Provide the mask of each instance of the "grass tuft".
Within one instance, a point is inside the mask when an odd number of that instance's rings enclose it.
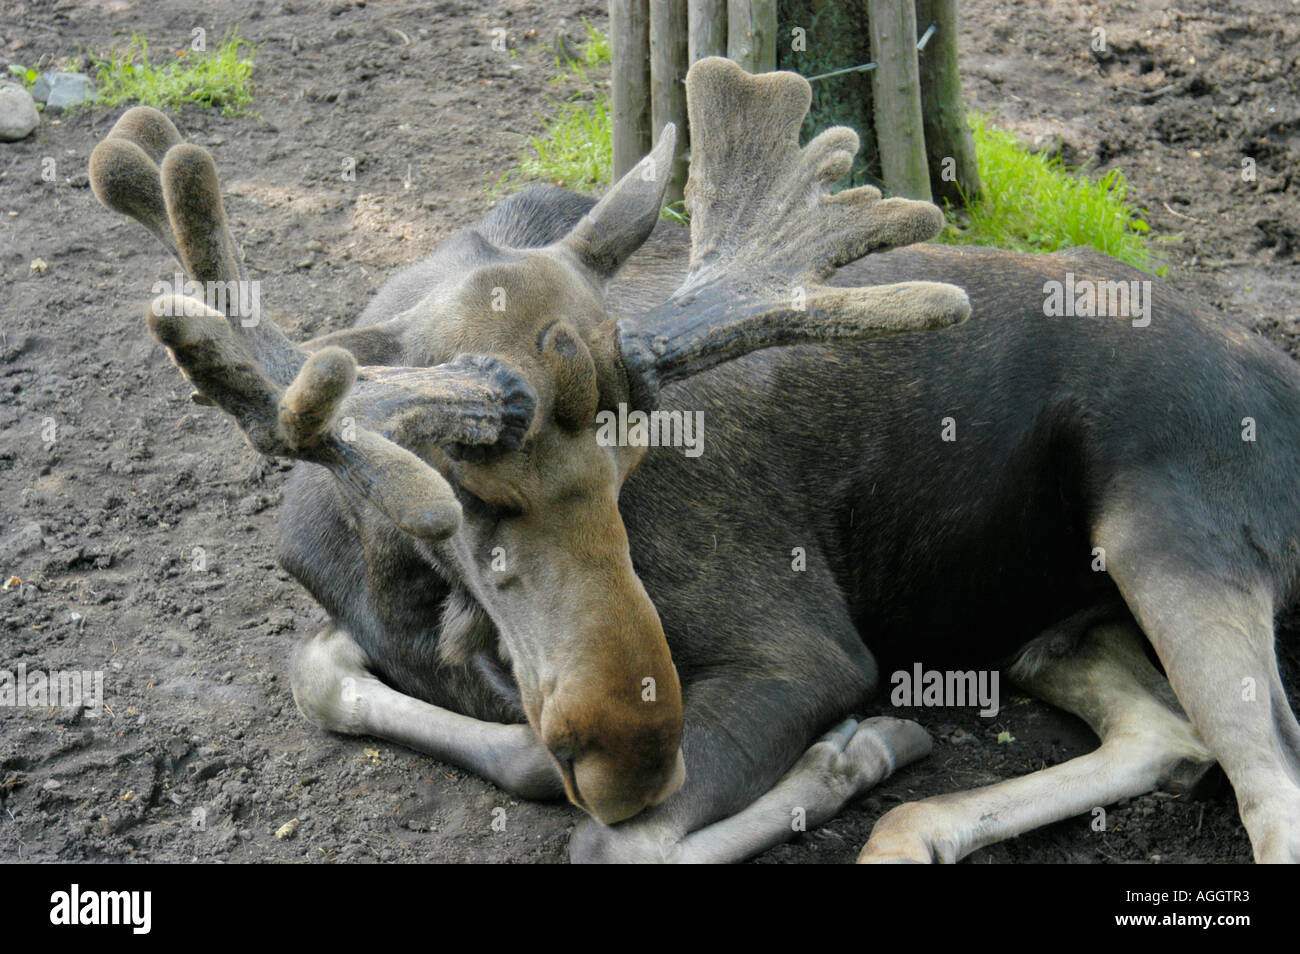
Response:
[[[593,68],[610,65],[612,58],[610,43],[608,37],[584,18],[583,23],[587,34],[584,44],[582,65],[586,68]]]
[[[148,45],[146,39],[135,33],[125,51],[111,51],[106,59],[99,61],[93,66],[98,92],[94,105],[110,107],[129,104],[139,104],[177,111],[187,103],[221,109],[224,115],[238,115],[253,101],[250,87],[254,49],[247,41],[240,39],[236,30],[206,54],[186,50],[185,55],[157,67],[150,63]]]
[[[556,115],[550,121],[543,119],[544,134],[528,138],[532,153],[522,160],[519,171],[526,177],[543,180],[578,191],[587,191],[609,182],[612,159],[612,126],[604,97],[598,97],[593,101],[576,101],[556,104]]]
[[[1026,252],[1050,252],[1085,244],[1143,270],[1164,274],[1165,267],[1154,268],[1148,245],[1149,227],[1143,210],[1134,207],[1127,199],[1126,184],[1121,170],[1114,169],[1098,179],[1066,168],[1058,156],[1029,152],[1011,133],[991,127],[986,116],[972,114],[969,120],[973,132],[984,196],[965,211],[968,221],[962,229],[951,223],[938,241],[954,244],[992,246]]]

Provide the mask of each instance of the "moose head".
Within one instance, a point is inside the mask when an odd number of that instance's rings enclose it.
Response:
[[[821,285],[837,268],[872,251],[922,241],[940,231],[943,217],[933,205],[882,196],[869,186],[832,194],[829,188],[849,170],[859,142],[848,128],[829,129],[801,149],[797,135],[811,98],[807,81],[789,72],[751,76],[725,59],[695,63],[686,80],[693,153],[687,194],[692,246],[689,274],[675,295],[637,315],[611,318],[603,305],[604,289],[658,222],[676,131],[667,125],[652,153],[626,175],[560,240],[540,248],[497,247],[481,239],[460,273],[387,324],[398,360],[361,366],[336,335],[295,347],[272,322],[173,294],[153,301],[146,322],[204,402],[230,413],[256,451],[328,467],[361,515],[413,539],[433,571],[453,587],[442,623],[439,652],[453,660],[491,649],[509,659],[528,720],[559,766],[570,800],[607,824],[666,799],[683,782],[681,690],[659,617],[634,570],[619,506],[619,490],[646,448],[604,446],[597,440],[596,415],[621,405],[649,411],[672,382],[767,346],[847,340],[951,326],[969,313],[966,295],[954,286],[916,282],[863,289]],[[140,221],[174,253],[193,282],[224,284],[247,280],[241,253],[226,227],[215,163],[205,150],[182,142],[172,122],[153,109],[127,111],[91,158],[91,184],[102,203]]]

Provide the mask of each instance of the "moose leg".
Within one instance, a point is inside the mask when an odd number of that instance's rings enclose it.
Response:
[[[1178,531],[1159,533],[1163,527],[1186,527],[1190,521],[1168,521],[1157,527],[1131,519],[1116,518],[1103,522],[1096,538],[1106,548],[1108,569],[1157,652],[1182,707],[1234,787],[1241,815],[1258,862],[1300,862],[1300,731],[1285,694],[1277,668],[1271,590],[1264,585],[1226,579],[1227,570],[1215,576],[1191,568],[1204,565],[1204,556],[1193,549],[1182,555],[1169,549],[1181,540]],[[1157,552],[1149,541],[1159,539],[1164,546]]]
[[[858,722],[849,719],[814,743],[778,781],[746,806],[709,824],[718,814],[717,806],[741,787],[755,783],[754,773],[764,765],[760,758],[746,759],[745,752],[722,743],[695,759],[690,720],[688,707],[687,739],[683,747],[688,762],[685,788],[666,802],[611,828],[588,818],[579,825],[570,844],[571,860],[582,863],[736,863],[793,838],[798,832],[827,822],[851,800],[889,776],[893,771],[928,754],[932,740],[917,723],[885,717]]]
[[[345,630],[332,625],[299,645],[291,662],[290,675],[295,703],[306,718],[322,729],[347,734],[370,735],[396,742],[479,775],[511,793],[529,799],[552,799],[564,796],[562,776],[531,727],[487,722],[434,706],[390,688],[370,673],[366,654]]]
[[[879,716],[859,722],[851,718],[818,740],[773,788],[738,813],[679,839],[668,860],[684,863],[725,863],[743,860],[791,839],[798,832],[824,824],[840,812],[850,801],[890,776],[896,769],[929,754],[932,743],[928,733],[915,722]]]
[[[1168,687],[1144,655],[1141,634],[1130,621],[1093,627],[1071,653],[1053,658],[1047,653],[1025,652],[1011,674],[1031,694],[1083,718],[1103,741],[1096,751],[1042,771],[972,791],[949,794],[899,806],[879,818],[858,862],[956,862],[976,849],[1128,797],[1143,794],[1184,773],[1195,777],[1202,768],[1212,767],[1213,758],[1179,711]]]
[[[704,680],[686,679],[685,720],[682,748],[687,775],[682,789],[662,803],[612,827],[587,818],[578,826],[569,845],[574,862],[737,862],[793,837],[799,830],[828,821],[850,799],[930,750],[929,736],[916,724],[888,717],[845,722],[819,739],[817,733],[865,700],[876,687],[876,665],[847,618],[840,620],[838,639],[830,635],[834,596],[829,596],[815,623],[819,632],[797,643],[808,651],[800,661],[802,679],[790,679],[786,671],[766,678],[758,674],[724,671]],[[736,623],[750,633],[762,623]],[[793,621],[781,631],[794,631],[800,624]]]

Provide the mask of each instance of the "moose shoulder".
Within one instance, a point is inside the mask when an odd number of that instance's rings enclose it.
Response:
[[[791,73],[751,77],[722,59],[696,63],[686,81],[692,132],[691,233],[657,221],[672,133],[598,203],[556,190],[528,190],[385,285],[353,329],[294,347],[268,321],[244,323],[227,311],[154,307],[149,325],[202,396],[230,414],[259,451],[300,459],[284,496],[281,560],[333,617],[298,649],[290,672],[297,705],[318,726],[394,739],[470,769],[523,796],[566,796],[591,815],[574,833],[575,860],[739,860],[832,817],[848,800],[930,749],[925,731],[903,719],[847,719],[881,684],[881,662],[983,667],[1003,662],[1023,689],[1085,718],[1102,740],[1096,752],[1017,780],[898,807],[879,820],[862,860],[956,860],[983,844],[1160,786],[1190,786],[1218,760],[1233,783],[1257,859],[1300,859],[1300,732],[1277,674],[1272,617],[1291,598],[1300,561],[1300,505],[1288,467],[1300,451],[1300,373],[1286,356],[1125,267],[1087,251],[1043,256],[913,245],[939,229],[936,210],[862,189],[830,194],[858,147],[853,133],[837,129],[797,146],[810,90]],[[213,163],[153,111],[131,110],[94,154],[91,181],[102,200],[153,230],[199,281],[237,279],[244,271],[225,225]],[[699,415],[702,453],[597,439],[599,414]]]

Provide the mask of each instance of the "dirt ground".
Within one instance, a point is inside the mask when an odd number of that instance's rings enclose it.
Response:
[[[95,110],[52,121],[25,142],[0,145],[0,575],[24,580],[0,595],[0,668],[105,670],[106,712],[94,721],[59,709],[0,709],[0,859],[111,861],[563,861],[577,810],[518,801],[466,773],[378,740],[334,737],[316,730],[295,712],[284,671],[289,647],[324,617],[275,562],[272,543],[286,467],[258,459],[221,415],[188,404],[188,389],[142,325],[143,303],[175,267],[142,229],[99,207],[86,184],[87,157],[119,112]],[[160,52],[185,47],[195,26],[217,37],[233,26],[257,45],[255,118],[187,108],[176,118],[182,132],[214,153],[228,193],[227,210],[275,318],[298,339],[346,326],[385,277],[487,211],[500,174],[516,165],[553,87],[555,32],[581,37],[581,17],[605,28],[605,4],[592,0],[449,2],[3,0],[0,55],[25,65],[124,42],[137,30]],[[1166,248],[1170,280],[1297,353],[1300,240],[1295,169],[1300,158],[1300,21],[1278,0],[1099,3],[965,0],[962,47],[968,101],[1031,139],[1061,138],[1068,159],[1121,167],[1157,233],[1183,237]],[[1082,724],[1036,703],[1017,701],[992,721],[960,709],[909,713],[937,735],[936,750],[825,826],[763,856],[762,862],[849,862],[882,812],[901,800],[985,784],[1084,753],[1094,742]],[[977,853],[972,862],[1242,862],[1251,856],[1229,791],[1196,802],[1157,793],[1110,809],[1105,833],[1079,817]],[[1296,628],[1287,625],[1281,639],[1289,679],[1296,676]],[[508,29],[509,55],[490,48],[495,27]],[[1107,52],[1091,50],[1094,26],[1106,29]],[[1256,181],[1242,181],[1242,157],[1256,160]],[[55,182],[42,181],[42,159],[56,160]],[[505,831],[493,831],[494,808],[505,808]],[[275,837],[289,820],[299,820],[292,838]],[[355,160],[355,182],[340,176],[346,160]],[[192,569],[201,547],[207,570]]]

